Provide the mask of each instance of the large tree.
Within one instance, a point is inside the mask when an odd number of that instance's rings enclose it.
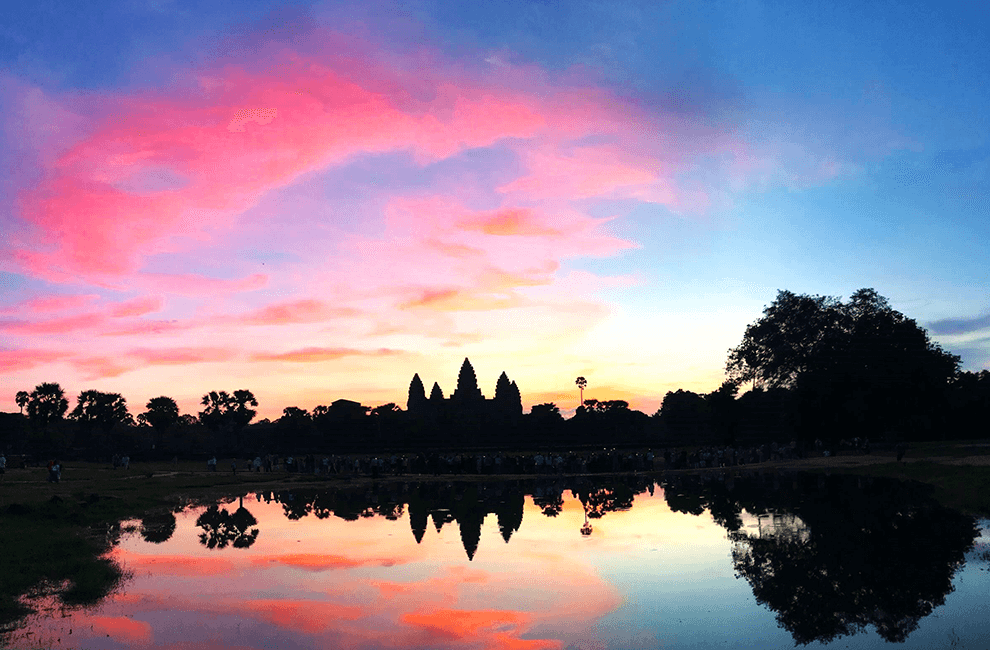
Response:
[[[133,424],[133,419],[127,407],[125,398],[117,393],[106,393],[94,390],[87,390],[80,393],[77,399],[77,405],[70,414],[70,418],[78,422],[80,433],[83,437],[82,442],[86,447],[95,443],[97,447],[115,447],[119,441],[112,440],[111,435],[114,429],[119,425]]]
[[[853,435],[929,435],[939,416],[943,414],[948,382],[957,374],[960,360],[929,339],[927,332],[912,319],[891,308],[887,300],[872,289],[860,289],[845,304],[837,297],[798,295],[780,290],[775,301],[764,310],[764,316],[747,328],[741,344],[729,352],[727,371],[730,379],[769,388],[794,389],[798,395],[805,434],[831,438]]]
[[[205,408],[199,414],[200,422],[215,433],[221,433],[230,436],[232,446],[237,447],[240,432],[244,429],[256,415],[256,411],[248,406],[258,406],[257,400],[251,391],[242,389],[229,394],[225,391],[213,391],[203,396],[201,403]]]
[[[29,419],[34,426],[44,429],[63,418],[68,408],[68,401],[63,390],[58,383],[49,383],[39,384],[31,393],[27,405]]]
[[[138,416],[138,421],[152,427],[155,433],[157,446],[160,448],[165,433],[180,423],[179,407],[173,398],[165,396],[160,396],[149,400],[146,405],[146,411]]]
[[[70,442],[70,436],[66,426],[62,426],[65,414],[68,409],[68,401],[65,396],[65,392],[58,383],[49,382],[38,385],[30,394],[27,406],[28,419],[32,430],[33,444],[36,450],[48,454],[57,454],[66,449]]]
[[[128,424],[134,422],[127,408],[126,399],[117,393],[106,393],[94,390],[88,390],[80,393],[77,399],[77,405],[69,416],[83,425],[98,427],[108,432],[119,424]]]
[[[293,406],[283,408],[283,416],[276,421],[276,426],[283,442],[296,449],[304,448],[312,444],[312,435],[314,428],[314,418],[307,410]]]

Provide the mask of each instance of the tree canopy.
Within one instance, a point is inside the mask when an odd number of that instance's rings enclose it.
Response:
[[[950,381],[958,372],[960,358],[941,349],[915,321],[895,310],[874,289],[859,289],[846,303],[835,297],[800,295],[781,290],[762,318],[747,327],[742,342],[728,352],[727,373],[733,382],[752,382],[755,387],[795,389],[800,397],[806,430],[827,428],[834,433],[836,424],[866,432],[925,427],[931,429],[933,412],[938,411]]]
[[[110,432],[117,424],[133,424],[133,419],[127,408],[126,399],[118,393],[109,393],[93,390],[87,390],[80,393],[77,399],[77,404],[70,416],[84,426],[98,428],[105,432]]]
[[[27,405],[29,421],[40,428],[45,428],[52,423],[62,419],[68,409],[68,401],[65,397],[64,391],[58,383],[42,383],[31,392]]]

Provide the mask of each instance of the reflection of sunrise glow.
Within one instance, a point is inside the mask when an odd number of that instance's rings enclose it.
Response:
[[[588,624],[619,605],[620,599],[589,561],[570,552],[588,553],[589,548],[569,541],[583,512],[577,500],[567,500],[559,517],[548,520],[533,503],[525,504],[524,519],[543,519],[548,526],[523,526],[506,546],[491,517],[484,523],[477,558],[468,564],[456,522],[444,525],[439,532],[432,524],[419,545],[410,531],[407,514],[393,522],[379,517],[348,521],[308,517],[295,521],[285,518],[281,504],[248,498],[243,503],[258,520],[259,538],[250,548],[209,551],[198,542],[197,511],[179,513],[173,538],[153,546],[131,537],[113,555],[135,575],[125,592],[101,607],[103,627],[116,626],[113,637],[139,642],[153,634],[167,643],[174,625],[186,631],[184,642],[194,643],[198,622],[206,617],[222,627],[250,621],[265,628],[262,637],[287,635],[320,645],[319,639],[347,639],[355,647],[467,648],[472,647],[537,650],[563,647],[566,639],[578,639]],[[635,533],[638,525],[627,514],[618,512],[613,538]],[[534,638],[531,631],[538,627],[549,637]],[[162,615],[172,622],[159,630]]]
[[[87,620],[92,630],[97,636],[104,635],[111,638],[115,641],[126,643],[146,643],[151,641],[152,635],[152,628],[148,623],[134,620],[126,617],[114,617],[94,616]]]

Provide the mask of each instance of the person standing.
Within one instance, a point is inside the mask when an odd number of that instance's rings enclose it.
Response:
[[[6,458],[3,452],[0,452],[0,481],[3,481],[5,473],[6,463]]]

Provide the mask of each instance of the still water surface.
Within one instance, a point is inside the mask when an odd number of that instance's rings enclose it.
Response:
[[[987,648],[990,637],[989,522],[974,520],[938,506],[924,491],[908,485],[860,478],[799,476],[683,477],[656,484],[643,476],[608,480],[568,479],[504,483],[386,483],[328,490],[299,490],[259,493],[125,522],[112,555],[129,575],[116,591],[95,606],[79,610],[52,606],[30,617],[4,640],[10,647],[228,649],[281,648],[625,649],[634,648],[790,648],[804,643],[831,648]]]

